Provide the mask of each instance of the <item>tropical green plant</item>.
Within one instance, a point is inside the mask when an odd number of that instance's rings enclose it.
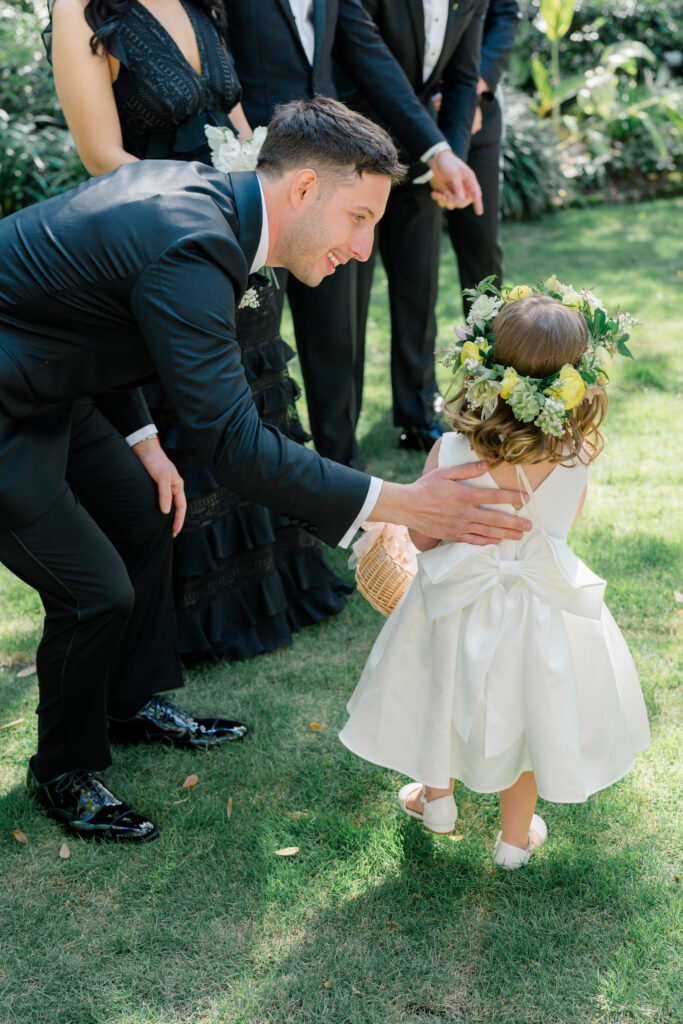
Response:
[[[0,1],[0,216],[4,216],[22,207],[73,186],[83,180],[86,176],[65,125],[55,93],[51,74],[40,38],[41,21],[28,0],[16,7]]]
[[[562,171],[556,137],[549,122],[538,119],[531,109],[529,99],[526,95],[515,90],[505,88],[506,128],[502,146],[503,166],[503,182],[501,198],[502,217],[515,220],[539,217],[544,212],[567,203],[571,197],[571,185],[566,181]]]
[[[561,54],[563,73],[567,76],[580,73],[595,63],[596,57],[604,48],[633,39],[644,43],[654,54],[659,64],[665,63],[679,78],[683,73],[683,0],[575,0],[573,17],[569,31],[562,37]],[[517,88],[531,92],[534,87],[531,71],[532,59],[539,58],[548,65],[550,61],[550,42],[541,30],[540,0],[519,0],[521,18],[514,48],[509,61],[507,76],[509,82]]]

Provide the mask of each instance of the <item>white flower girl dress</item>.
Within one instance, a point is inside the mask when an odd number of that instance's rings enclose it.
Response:
[[[534,524],[521,541],[482,546],[448,542],[418,555],[418,574],[381,631],[348,707],[350,717],[339,738],[360,757],[396,770],[428,786],[446,788],[453,776],[476,792],[496,792],[511,787],[522,772],[534,770],[540,796],[552,802],[579,802],[625,775],[633,765],[635,752],[646,749],[651,738],[636,669],[625,641],[603,601],[605,583],[578,559],[565,542],[587,482],[588,468],[578,462],[568,468],[558,464],[532,494],[523,471],[520,485],[531,496],[521,513]],[[438,464],[448,466],[478,460],[466,438],[453,432],[442,437]],[[468,482],[475,487],[497,486],[487,473]]]

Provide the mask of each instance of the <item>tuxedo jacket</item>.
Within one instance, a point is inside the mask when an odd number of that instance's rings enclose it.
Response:
[[[243,91],[242,105],[252,127],[267,124],[277,104],[318,95],[338,97],[333,74],[333,60],[342,68],[359,92],[370,97],[381,118],[414,161],[445,136],[416,97],[413,89],[359,0],[313,0],[315,43],[313,63],[308,62],[288,0],[224,0],[227,14],[229,43]],[[462,0],[466,5],[476,0]]]
[[[482,31],[486,0],[463,0],[449,5],[447,22],[442,50],[435,66],[427,80],[423,81],[425,36],[423,0],[363,0],[364,5],[382,37],[406,75],[416,98],[437,120],[438,126],[456,154],[462,159],[466,158],[476,106]],[[367,97],[360,89],[353,94],[343,87],[343,98],[376,121],[390,128],[372,93]],[[434,114],[431,99],[436,90],[442,91],[442,103],[438,115]],[[422,166],[413,170],[423,172],[427,169]],[[404,150],[403,158],[413,156]]]
[[[495,93],[507,63],[516,35],[520,14],[517,0],[489,0],[485,15],[480,67],[480,76],[487,84],[491,93]]]
[[[369,477],[321,458],[259,421],[244,374],[235,335],[235,314],[261,234],[263,200],[254,172],[226,175],[203,164],[172,161],[140,161],[94,179],[72,191],[0,220],[0,527],[22,526],[45,514],[64,486],[73,402],[95,394],[112,421],[126,432],[150,422],[148,411],[113,392],[139,384],[156,371],[172,406],[192,433],[198,449],[219,482],[249,499],[288,514],[332,545],[338,542],[360,511],[369,487]]]

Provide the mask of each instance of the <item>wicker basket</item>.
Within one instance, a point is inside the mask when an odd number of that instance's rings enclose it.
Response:
[[[396,561],[387,550],[384,538],[380,537],[359,559],[355,571],[358,590],[372,606],[386,616],[390,614],[413,580],[414,575]]]

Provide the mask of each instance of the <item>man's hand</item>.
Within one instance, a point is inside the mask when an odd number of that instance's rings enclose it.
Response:
[[[482,462],[435,469],[411,484],[406,485],[384,482],[377,502],[368,519],[404,525],[428,537],[480,545],[495,543],[505,540],[521,540],[524,531],[532,528],[531,522],[508,513],[489,510],[480,506],[492,504],[511,504],[518,509],[522,504],[522,496],[519,491],[510,489],[485,489],[472,487],[460,482],[484,474],[487,470],[487,464]]]
[[[482,111],[480,106],[477,106],[474,116],[471,130],[471,134],[474,135],[480,131],[482,127]]]
[[[472,204],[476,214],[480,215],[484,212],[481,190],[475,174],[468,165],[448,149],[437,154],[428,164],[434,175],[430,183],[432,190],[431,196],[439,205],[449,209],[463,208]]]
[[[132,449],[142,463],[146,471],[158,487],[160,510],[165,514],[170,513],[172,504],[176,507],[173,524],[173,537],[177,536],[181,529],[184,521],[187,505],[184,490],[184,483],[175,466],[168,458],[160,446],[158,439],[152,438],[135,444]]]

